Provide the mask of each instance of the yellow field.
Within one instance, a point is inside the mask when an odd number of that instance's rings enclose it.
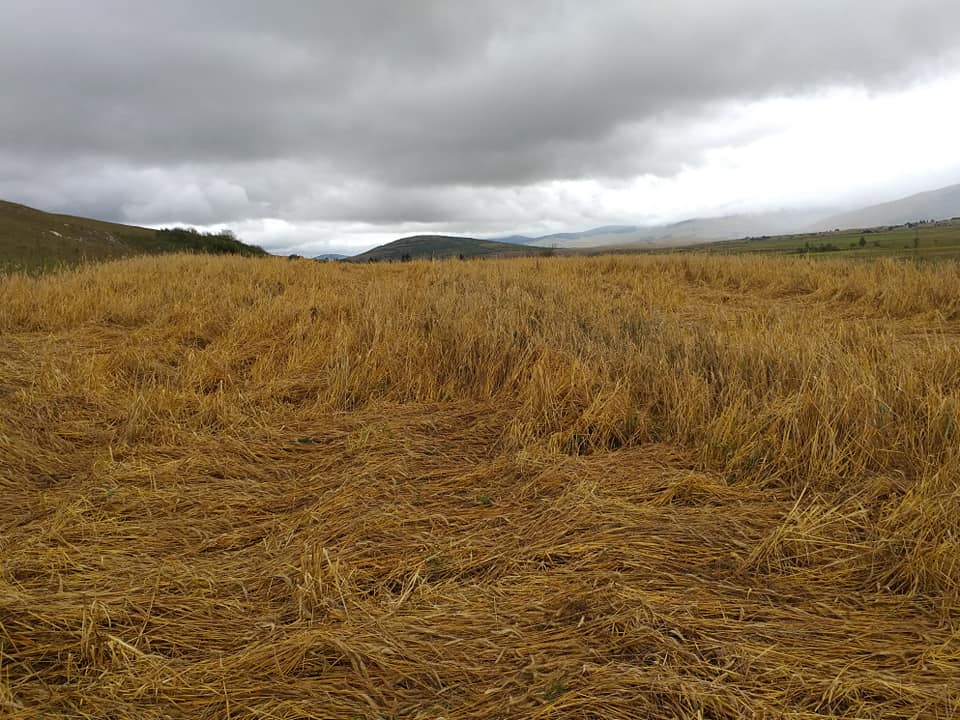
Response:
[[[36,279],[0,278],[0,716],[8,718],[954,718],[960,716],[960,267],[690,255],[362,265],[179,256],[128,260]]]

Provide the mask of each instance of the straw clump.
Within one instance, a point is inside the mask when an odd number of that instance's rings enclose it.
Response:
[[[286,718],[775,718],[952,718],[960,708],[960,268],[956,265],[869,264],[687,255],[358,265],[181,256],[133,259],[43,277],[0,278],[0,717]]]

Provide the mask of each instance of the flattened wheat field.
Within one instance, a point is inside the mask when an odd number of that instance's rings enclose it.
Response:
[[[960,718],[960,265],[688,255],[369,264],[182,256],[116,261],[36,278],[0,277],[0,718],[198,718],[202,719],[615,718]]]

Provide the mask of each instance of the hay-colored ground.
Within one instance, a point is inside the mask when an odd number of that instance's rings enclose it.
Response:
[[[365,266],[179,256],[125,261],[37,279],[0,278],[0,716],[12,718],[954,718],[960,712],[960,268],[948,263],[937,267],[700,256],[542,259]]]

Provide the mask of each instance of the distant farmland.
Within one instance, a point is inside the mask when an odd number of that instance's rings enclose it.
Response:
[[[687,249],[694,252],[778,254],[791,254],[853,258],[896,257],[922,259],[960,259],[960,218],[946,221],[924,223],[911,223],[899,226],[839,230],[826,232],[740,239],[703,244]]]
[[[178,255],[123,260],[34,278],[14,274],[0,279],[0,713],[5,718],[714,718],[954,718],[960,703],[960,268],[952,261],[932,264],[678,255],[357,264]]]

